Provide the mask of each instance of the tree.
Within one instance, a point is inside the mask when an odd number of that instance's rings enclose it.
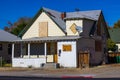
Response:
[[[113,28],[120,28],[120,20],[119,20],[114,24]]]
[[[13,35],[14,33],[17,37],[18,35],[25,27],[31,20],[32,19],[27,17],[23,17],[19,19],[17,19],[19,20],[13,23],[10,22],[10,21],[7,23],[8,25],[4,27],[4,30],[12,33]]]
[[[116,51],[117,50],[117,46],[116,46],[115,42],[114,42],[110,39],[108,39],[107,42],[108,51],[111,50],[112,51]]]

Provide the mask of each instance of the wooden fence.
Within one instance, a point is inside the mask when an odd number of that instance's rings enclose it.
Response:
[[[82,68],[86,68],[87,67],[88,69],[89,65],[89,53],[87,52],[80,52],[78,55],[78,67]]]

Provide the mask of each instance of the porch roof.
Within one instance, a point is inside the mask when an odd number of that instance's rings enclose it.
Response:
[[[20,40],[16,40],[13,42],[49,42],[54,41],[52,42],[59,41],[69,41],[73,40],[71,41],[80,39],[80,36],[53,36],[51,37],[35,37],[27,39]]]

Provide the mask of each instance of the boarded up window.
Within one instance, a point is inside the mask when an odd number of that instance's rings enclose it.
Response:
[[[95,51],[102,51],[102,42],[100,41],[95,41]]]
[[[76,24],[75,23],[73,24],[72,25],[70,28],[73,33],[76,34],[77,30],[76,29]]]
[[[0,50],[2,50],[2,44],[0,44]]]
[[[39,36],[42,37],[47,37],[48,35],[48,22],[40,22],[39,27]]]
[[[72,51],[72,46],[70,45],[63,45],[63,51]]]
[[[98,22],[97,29],[97,35],[100,36],[101,36],[101,18]]]

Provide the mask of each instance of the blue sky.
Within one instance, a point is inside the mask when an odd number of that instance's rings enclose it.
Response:
[[[113,25],[116,21],[120,19],[120,0],[0,0],[0,27],[2,30],[4,26],[6,26],[8,21],[11,21],[13,23],[19,19],[21,17],[34,17],[34,16],[38,11],[41,7],[45,7],[59,11],[64,12],[66,11],[67,12],[75,11],[75,8],[79,8],[81,11],[88,10],[102,10],[104,15],[105,19],[109,26],[113,26]]]

